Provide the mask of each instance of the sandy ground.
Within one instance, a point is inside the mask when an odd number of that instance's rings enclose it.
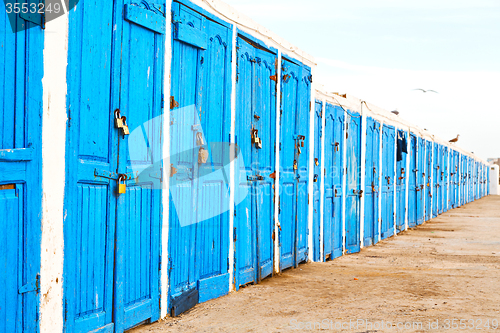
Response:
[[[224,297],[201,304],[178,317],[135,328],[132,332],[285,332],[302,329],[314,331],[378,332],[390,331],[395,332],[500,331],[500,196],[490,196],[448,212],[418,227],[381,242],[356,254],[344,256],[329,262],[305,264],[263,281],[258,285],[249,286]]]

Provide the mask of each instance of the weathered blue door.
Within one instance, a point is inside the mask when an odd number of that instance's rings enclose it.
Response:
[[[466,187],[467,181],[467,161],[466,156],[460,154],[460,206],[464,205],[467,201],[466,202],[467,192],[467,185]]]
[[[432,184],[433,166],[433,143],[430,141],[426,141],[426,163],[425,184],[426,188],[425,205],[425,220],[427,221],[432,218],[433,188]]]
[[[170,105],[171,113],[170,142],[171,162],[169,225],[169,256],[170,312],[174,317],[196,304],[228,293],[229,285],[229,174],[226,169],[229,153],[229,143],[230,122],[232,26],[220,20],[209,20],[199,12],[173,1],[171,87]]]
[[[5,10],[4,2],[0,2],[0,171],[0,332],[38,332],[38,324],[39,285],[41,232],[41,134],[43,60],[43,33],[40,27],[23,20],[17,14],[15,24],[21,28],[18,33],[13,32]],[[22,30],[26,25],[32,28]]]
[[[346,179],[347,183],[346,191],[345,224],[345,243],[346,253],[354,253],[359,252],[360,248],[360,198],[362,194],[361,185],[361,118],[360,114],[351,111],[346,120],[347,127],[346,138],[346,169],[347,175]]]
[[[379,230],[379,186],[380,132],[380,123],[372,118],[368,117],[366,124],[366,152],[365,185],[365,189],[364,193],[365,197],[364,224],[364,247],[375,244],[378,240]]]
[[[343,254],[342,210],[343,202],[343,153],[344,147],[343,143],[344,129],[344,110],[339,106],[334,106],[327,103],[325,110],[325,166],[324,173],[325,177],[324,204],[324,228],[323,232],[324,252],[324,260],[330,260],[338,257]]]
[[[447,181],[448,183],[448,148],[444,146],[441,146],[441,168],[440,173],[441,185],[440,189],[441,207],[440,213],[445,213],[448,209],[448,203],[447,198],[448,186]]]
[[[439,189],[440,185],[440,176],[439,172],[440,166],[440,145],[435,143],[434,142],[433,155],[433,187],[432,214],[435,218],[439,213],[439,208],[440,198],[439,193],[440,193]]]
[[[426,186],[427,182],[426,171],[426,141],[419,137],[418,140],[417,156],[418,158],[416,177],[416,184],[417,216],[417,224],[420,225],[424,222],[425,216],[424,206],[426,198]]]
[[[323,104],[321,101],[316,100],[315,103],[314,126],[314,146],[313,185],[313,250],[314,248],[313,257],[313,261],[322,261],[320,247],[320,225],[321,221],[320,202],[321,192],[320,194],[321,182],[321,143],[323,132],[322,124]]]
[[[399,233],[405,229],[406,200],[406,178],[407,174],[406,169],[407,154],[403,153],[401,155],[402,160],[397,161],[396,170],[396,202],[396,232]],[[406,137],[406,133],[402,131],[398,130],[397,133],[399,139],[401,140]]]
[[[160,184],[152,181],[138,182],[136,177],[142,170],[161,160],[161,150],[138,146],[115,125],[115,117],[123,117],[132,136],[137,129],[147,141],[161,141],[161,122],[154,127],[152,120],[162,114],[161,99],[163,72],[164,14],[158,8],[164,4],[143,2],[136,4],[120,1],[105,3],[90,0],[79,3],[69,14],[68,106],[66,179],[65,212],[65,329],[69,332],[83,332],[97,330],[121,332],[146,320],[153,321],[159,319],[160,202],[161,198]],[[119,177],[127,186],[126,194],[118,194],[117,187]],[[143,148],[144,154],[132,153]]]
[[[238,163],[237,182],[237,190],[242,200],[236,207],[234,222],[235,244],[235,272],[236,288],[249,283],[255,283],[272,274],[273,270],[274,248],[273,234],[274,230],[274,189],[275,169],[276,115],[276,79],[276,65],[277,57],[275,53],[258,46],[253,42],[240,36],[237,41],[236,132],[236,137],[242,163]]]
[[[307,260],[308,240],[308,173],[309,122],[311,83],[312,79],[309,68],[291,61],[284,58],[282,62],[281,95],[280,141],[281,145],[280,158],[280,253],[280,269],[296,266],[300,263]]]
[[[394,234],[394,189],[395,159],[396,155],[395,148],[395,128],[392,126],[384,125],[382,135],[382,178],[381,182],[382,198],[381,197],[382,205],[381,238],[382,239],[386,239]]]
[[[418,168],[417,151],[418,144],[417,143],[417,138],[414,134],[410,134],[410,148],[409,155],[410,161],[408,173],[409,180],[408,197],[408,227],[411,228],[415,227],[417,224],[417,217],[419,205],[418,202],[418,194],[420,190],[418,183],[418,179],[420,175]]]

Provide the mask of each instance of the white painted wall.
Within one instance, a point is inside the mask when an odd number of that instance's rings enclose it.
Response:
[[[489,168],[489,183],[490,195],[500,195],[499,174],[499,166],[497,165],[490,165]]]
[[[42,145],[42,182],[43,190],[42,215],[41,267],[40,272],[41,277],[40,296],[40,333],[50,333],[63,332],[63,259],[64,255],[63,232],[64,208],[65,166],[66,124],[67,120],[66,103],[66,96],[67,88],[66,79],[68,36],[68,15],[63,15],[58,18],[47,23],[44,32],[44,77],[42,81],[43,89],[43,122]]]

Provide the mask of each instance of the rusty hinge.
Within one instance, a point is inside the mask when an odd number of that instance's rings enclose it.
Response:
[[[276,74],[271,76],[270,75],[270,80],[272,80],[276,82],[277,84],[277,75]]]
[[[179,105],[177,101],[175,101],[175,97],[174,96],[170,96],[170,108],[171,110],[177,107],[179,107]]]

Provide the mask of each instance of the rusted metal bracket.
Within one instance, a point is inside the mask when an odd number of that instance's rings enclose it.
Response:
[[[105,178],[113,180],[117,180],[121,176],[123,181],[130,180],[138,177],[138,172],[132,172],[123,174],[119,174],[105,170],[95,169],[94,172],[94,176],[97,177]]]
[[[175,108],[179,107],[179,104],[176,100],[175,102],[175,98],[174,96],[170,96],[170,108],[171,110]]]

